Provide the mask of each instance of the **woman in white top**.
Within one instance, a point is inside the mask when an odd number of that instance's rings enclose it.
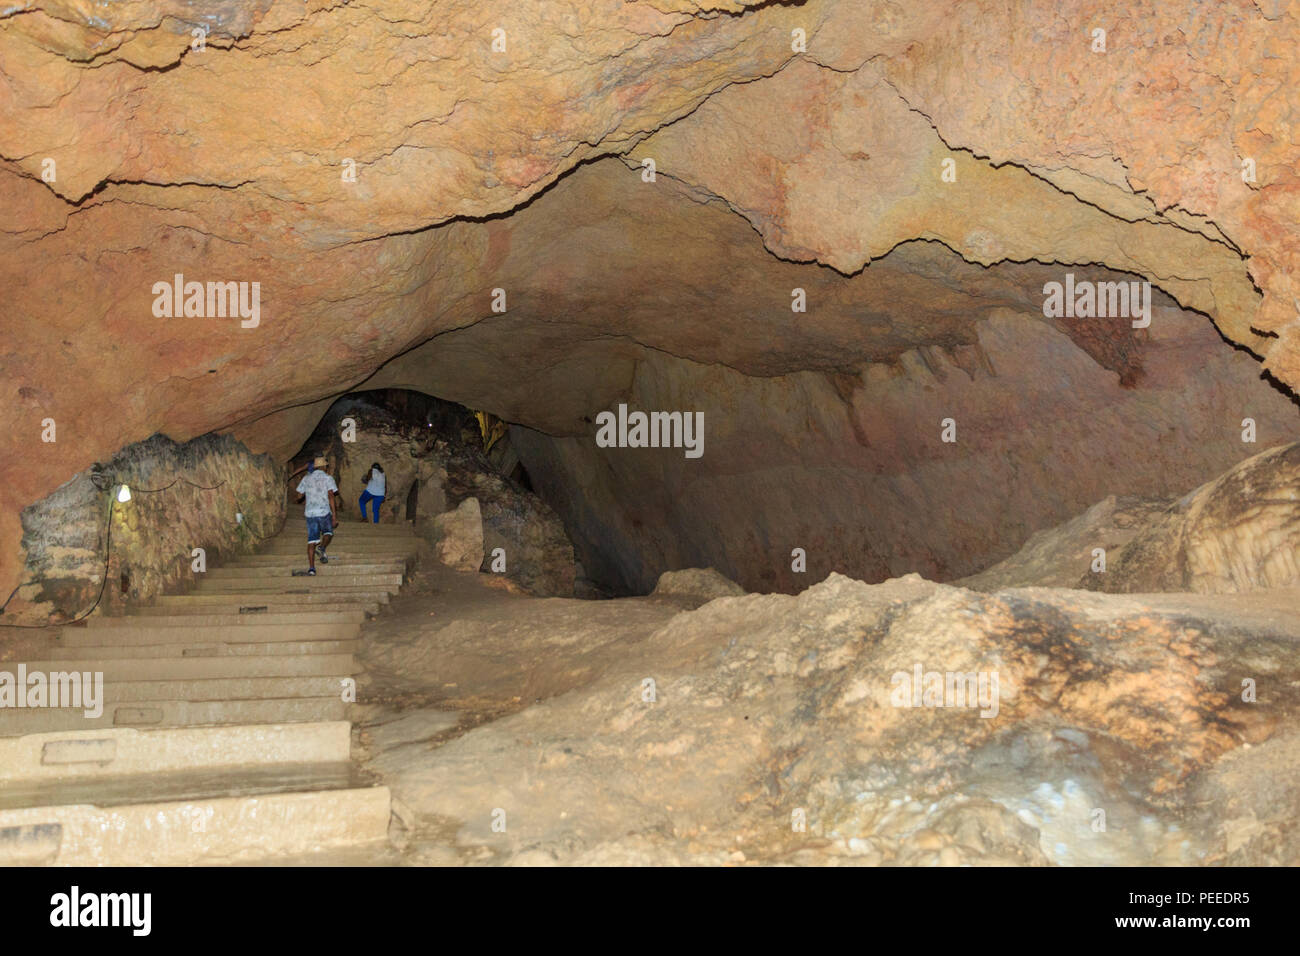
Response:
[[[371,467],[367,480],[367,486],[360,497],[359,502],[362,520],[366,519],[366,503],[373,500],[373,523],[379,523],[379,510],[386,494],[386,479],[383,469],[376,461]]]

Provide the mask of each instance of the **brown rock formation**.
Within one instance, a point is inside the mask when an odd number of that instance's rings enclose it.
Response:
[[[701,569],[696,568],[665,572],[661,575],[652,593],[653,596],[681,602],[693,608],[721,597],[741,596],[745,593],[743,589],[712,568]]]
[[[324,454],[340,487],[341,515],[371,521],[373,510],[363,517],[357,503],[374,461],[386,470],[386,495],[381,512],[381,524],[408,520],[428,540],[439,557],[454,568],[502,573],[532,595],[571,597],[574,593],[575,571],[573,548],[556,513],[535,495],[499,473],[480,449],[478,429],[469,410],[438,402],[421,417],[428,427],[400,418],[391,407],[393,393],[380,393],[374,401],[368,396],[341,399],[329,408],[300,454],[301,460]]]
[[[1260,446],[1241,442],[1243,416],[1256,417],[1261,445],[1294,435],[1295,406],[1260,380],[1248,357],[1224,350],[1218,337],[1197,318],[1162,310],[1143,345],[1143,381],[1132,389],[1046,321],[1000,310],[976,326],[973,346],[907,351],[894,362],[864,362],[852,373],[750,377],[725,368],[649,359],[639,363],[626,399],[638,409],[703,409],[705,428],[704,456],[692,461],[679,449],[598,449],[591,426],[583,437],[554,439],[516,428],[511,436],[539,492],[565,518],[587,572],[645,594],[663,569],[710,565],[751,591],[796,591],[834,571],[873,582],[915,571],[940,581],[972,574],[1017,551],[1033,531],[1055,526],[1110,494],[1172,497],[1249,456]],[[791,553],[798,547],[806,552],[806,571],[796,570]],[[954,421],[956,442],[943,442],[943,420]]]
[[[190,588],[205,568],[235,554],[247,552],[278,531],[283,521],[285,502],[284,468],[265,455],[254,455],[229,436],[205,436],[181,446],[159,435],[127,448],[98,467],[81,474],[23,513],[25,565],[22,585],[12,597],[10,614],[21,607],[27,623],[67,621],[91,613],[120,614],[124,606],[148,601],[161,593]],[[128,487],[127,501],[118,498],[122,484]]]
[[[983,319],[1003,308],[1036,313],[1045,279],[1092,265],[1150,280],[1180,305],[1201,313],[1287,387],[1300,387],[1300,275],[1292,80],[1300,14],[1275,0],[1180,7],[1143,0],[1125,12],[1088,0],[1062,12],[1056,4],[837,2],[786,4],[676,0],[409,4],[367,7],[224,0],[201,14],[173,0],[141,0],[94,9],[68,0],[31,0],[0,15],[0,270],[6,333],[0,361],[11,420],[0,461],[0,592],[15,586],[24,560],[18,514],[95,461],[159,431],[180,441],[221,429],[283,459],[300,444],[330,399],[362,383],[416,386],[558,436],[586,434],[581,420],[654,379],[734,370],[778,408],[828,407],[802,395],[832,381],[862,400],[848,376],[907,355],[949,373],[939,347],[980,378]],[[1012,551],[1030,533],[1116,491],[1152,495],[1207,479],[1231,462],[1211,442],[1204,461],[1180,475],[1141,476],[1122,489],[1093,476],[1067,478],[1064,498],[999,535],[997,514],[975,515],[952,546],[923,539],[897,561],[928,573],[960,574]],[[154,286],[182,274],[186,281],[260,284],[256,327],[230,317],[156,315]],[[921,441],[899,452],[904,436],[933,432],[932,408],[917,432],[862,410],[829,426],[832,446],[864,434],[886,455],[879,471],[929,456]],[[1155,362],[1126,330],[1065,329],[1095,362],[1138,391]],[[1199,355],[1181,368],[1211,407],[1237,385],[1200,371]],[[1007,345],[1025,367],[1043,358],[1043,338],[1029,332]],[[626,205],[614,241],[598,222],[611,197]],[[895,514],[870,532],[894,547],[907,539]],[[936,258],[897,247],[917,238],[951,249]],[[849,571],[880,576],[902,569],[867,557]],[[1210,417],[1248,415],[1238,392]],[[789,312],[794,287],[812,302],[806,315]],[[1193,449],[1201,418],[1173,437]],[[664,566],[622,573],[647,585]],[[759,261],[770,278],[745,294]],[[493,313],[494,289],[505,289],[507,313]],[[988,484],[1005,488],[1008,475],[990,465]],[[1073,362],[1039,369],[1054,382]],[[41,440],[47,418],[57,423],[57,441]],[[687,564],[711,563],[694,543]],[[1072,472],[1062,454],[1050,480]],[[697,508],[678,525],[701,525]]]
[[[1019,552],[997,565],[960,581],[963,586],[983,590],[1011,587],[1074,587],[1116,593],[1188,592],[1206,594],[1238,594],[1300,587],[1300,443],[1273,448],[1247,459],[1215,479],[1175,500],[1109,497],[1063,525],[1034,534]]]
[[[411,829],[453,847],[464,861],[654,863],[772,862],[881,864],[1207,864],[1225,860],[1295,863],[1296,843],[1286,839],[1296,795],[1271,785],[1254,752],[1294,754],[1296,707],[1284,689],[1295,677],[1296,618],[1270,624],[1176,596],[1161,606],[1139,598],[1045,589],[980,594],[909,577],[874,586],[835,575],[799,594],[728,596],[683,613],[654,598],[592,603],[459,593],[447,619],[423,611],[390,624],[368,650],[366,700],[399,692],[408,709],[370,708],[366,735],[370,764],[411,812]],[[491,713],[498,720],[422,743],[446,725],[429,706]],[[1243,701],[1241,682],[1248,677],[1262,688],[1258,703]],[[505,832],[492,831],[493,807],[510,819]]]
[[[1235,467],[1221,477],[1193,491],[1155,518],[1120,551],[1103,575],[1085,575],[1079,586],[1120,593],[1183,591],[1202,593],[1239,593],[1266,589],[1300,587],[1300,443],[1268,450]]]
[[[477,571],[482,563],[484,555],[482,518],[478,500],[471,497],[463,500],[455,509],[439,515],[433,519],[433,531],[436,538],[436,551],[438,559],[449,567],[460,570]]]

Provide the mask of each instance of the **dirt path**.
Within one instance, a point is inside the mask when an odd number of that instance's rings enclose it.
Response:
[[[635,598],[601,601],[532,597],[506,589],[504,579],[481,574],[456,572],[429,562],[397,599],[362,631],[363,649],[359,658],[366,671],[358,701],[399,708],[419,705],[474,714],[507,712],[565,692],[589,682],[618,655],[618,648],[638,643],[682,609],[666,600]]]

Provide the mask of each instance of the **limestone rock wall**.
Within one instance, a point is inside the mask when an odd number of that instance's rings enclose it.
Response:
[[[7,608],[3,623],[58,623],[82,615],[103,592],[95,613],[112,615],[132,603],[146,603],[159,594],[187,589],[195,579],[193,549],[202,548],[207,566],[216,566],[225,558],[250,551],[281,527],[285,508],[285,469],[266,455],[256,455],[229,436],[206,436],[181,445],[160,434],[126,448],[101,465],[107,488],[97,488],[88,469],[22,513],[26,561],[21,584]],[[130,501],[121,502],[115,497],[122,482],[131,490]]]
[[[1186,495],[1151,521],[1109,561],[1105,574],[1084,574],[1079,586],[1116,593],[1137,593],[1157,591],[1188,591],[1200,593],[1239,593],[1271,588],[1300,588],[1300,442],[1264,451]]]
[[[533,595],[571,597],[574,593],[576,574],[574,549],[564,525],[553,509],[543,500],[497,473],[482,453],[473,447],[450,442],[435,445],[429,489],[420,493],[446,502],[448,508],[462,508],[469,499],[476,499],[481,522],[482,558],[478,570],[503,574]],[[504,572],[493,565],[496,560],[504,560]]]
[[[643,594],[666,569],[711,566],[752,591],[797,591],[835,571],[872,582],[915,571],[941,581],[973,574],[1016,552],[1035,531],[1053,527],[1108,495],[1177,496],[1272,444],[1295,439],[1299,426],[1295,404],[1264,381],[1250,358],[1223,349],[1215,333],[1196,317],[1169,309],[1159,311],[1142,345],[1143,376],[1131,387],[1043,319],[1005,312],[980,325],[975,347],[907,353],[896,363],[867,365],[856,374],[807,373],[760,378],[686,362],[646,359],[626,397],[635,409],[702,409],[705,423],[703,456],[692,461],[679,449],[597,448],[594,429],[584,437],[558,439],[516,428],[512,438],[540,494],[560,512],[576,543],[580,561],[594,578]],[[1243,443],[1241,422],[1255,419],[1257,443]],[[807,551],[807,571],[792,570],[794,548]],[[943,442],[943,420],[955,422],[955,443]]]

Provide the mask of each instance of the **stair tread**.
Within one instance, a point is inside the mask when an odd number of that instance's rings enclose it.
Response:
[[[140,726],[150,719],[184,723],[192,717],[219,719],[223,708],[271,723],[285,718],[273,715],[280,701],[289,714],[308,713],[316,700],[321,708],[341,707],[337,680],[355,673],[361,623],[400,590],[420,545],[411,527],[340,523],[331,562],[318,562],[316,576],[295,575],[305,564],[305,522],[294,517],[256,553],[238,556],[195,577],[189,592],[161,597],[118,618],[96,617],[84,627],[61,628],[55,649],[42,660],[27,663],[29,670],[104,672],[106,715],[84,726]],[[25,726],[41,723],[29,715],[18,722]]]
[[[183,801],[289,792],[346,789],[365,785],[363,774],[349,762],[325,764],[279,764],[263,767],[220,768],[90,779],[82,781],[12,782],[0,790],[0,809],[87,804],[100,807]]]
[[[236,641],[214,640],[186,642],[150,642],[126,640],[96,644],[74,644],[52,648],[50,652],[58,655],[55,659],[73,659],[72,655],[96,650],[105,660],[152,659],[196,659],[210,657],[231,657],[276,656],[269,651],[284,655],[352,654],[359,650],[360,642],[355,637],[313,640],[259,641]]]
[[[243,614],[181,615],[135,615],[119,618],[100,618],[104,623],[84,628],[67,627],[61,629],[61,634],[107,631],[117,631],[137,628],[164,629],[174,628],[195,629],[227,627],[324,626],[359,624],[364,620],[364,612],[349,610],[324,612],[306,611],[299,613],[254,612]]]
[[[401,589],[422,545],[409,524],[340,523],[328,562],[318,561],[315,577],[292,574],[306,565],[306,522],[294,516],[255,553],[236,556],[193,577],[186,593],[162,596],[119,617],[95,617],[82,626],[60,628],[52,651],[26,664],[29,671],[103,673],[101,714],[86,718],[83,708],[35,708],[0,712],[0,733],[25,769],[0,789],[0,814],[20,829],[61,821],[49,832],[83,834],[70,844],[63,835],[31,846],[43,862],[95,862],[164,856],[173,863],[195,862],[219,850],[270,854],[381,839],[387,826],[389,798],[385,788],[370,788],[353,762],[297,763],[347,755],[346,735],[323,751],[267,747],[292,727],[347,727],[346,679],[356,673],[362,623]],[[255,766],[178,768],[174,755],[149,743],[183,738],[144,735],[240,733],[245,728],[252,732],[248,746],[265,761]],[[243,833],[242,799],[272,803],[255,841]],[[216,830],[187,842],[171,838],[186,828],[190,813],[203,813],[205,800]],[[88,763],[83,748],[112,740],[110,763]],[[45,767],[44,748],[61,744],[77,758]],[[203,747],[195,751],[210,762],[218,751],[233,759],[230,748]],[[165,832],[166,842],[140,850],[140,839]],[[338,803],[349,812],[321,812]],[[187,752],[179,766],[198,761]]]
[[[202,678],[183,680],[105,680],[104,693],[106,702],[120,703],[177,700],[192,702],[243,701],[252,700],[328,697],[338,696],[340,688],[338,676],[302,676],[298,677],[260,677]]]

